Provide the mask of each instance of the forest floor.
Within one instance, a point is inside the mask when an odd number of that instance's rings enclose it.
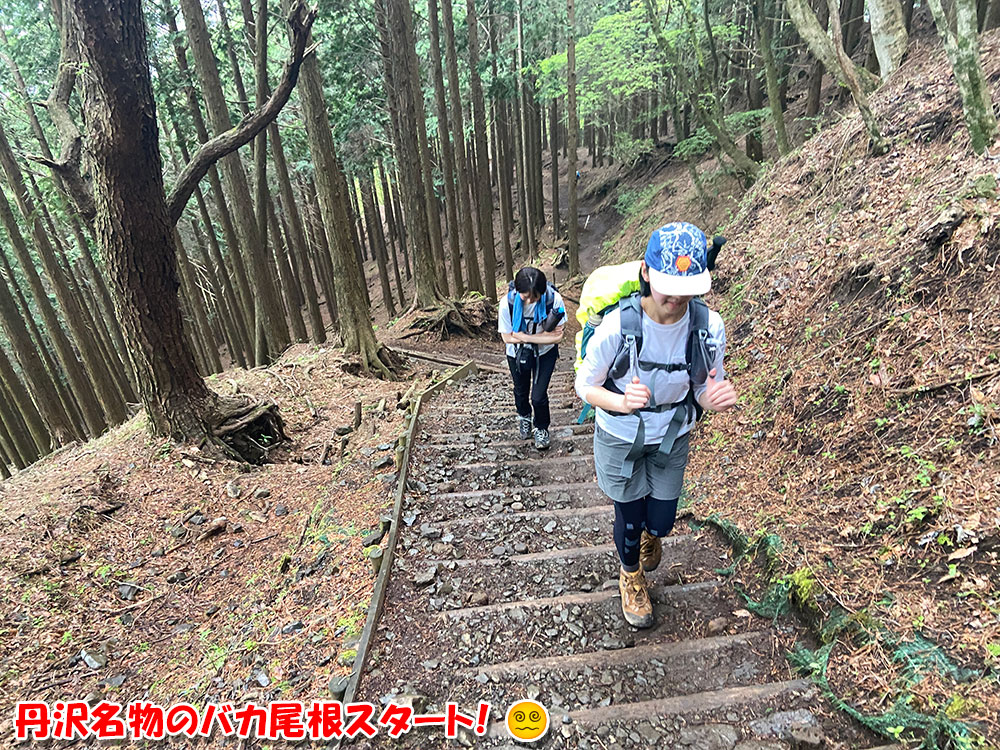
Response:
[[[0,665],[0,737],[11,738],[12,705],[18,700],[72,700],[105,698],[123,703],[141,698],[166,705],[182,700],[197,704],[208,697],[225,700],[306,699],[329,695],[329,683],[350,674],[355,642],[363,626],[375,579],[362,538],[379,527],[381,516],[390,508],[396,475],[395,443],[403,428],[403,412],[395,407],[406,389],[430,383],[432,366],[416,361],[405,383],[356,378],[337,349],[298,345],[267,369],[234,370],[209,378],[210,387],[227,394],[241,393],[278,402],[290,439],[261,467],[209,460],[193,448],[150,437],[141,414],[94,441],[60,450],[0,486]],[[362,423],[353,430],[356,403],[361,403]]]

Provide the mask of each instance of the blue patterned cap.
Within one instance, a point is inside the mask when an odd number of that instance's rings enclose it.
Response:
[[[660,294],[682,296],[695,296],[707,293],[711,287],[707,255],[708,241],[705,235],[698,227],[686,222],[673,222],[654,231],[649,240],[644,258],[648,271],[652,288]]]

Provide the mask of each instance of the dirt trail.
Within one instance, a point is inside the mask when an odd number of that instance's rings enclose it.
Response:
[[[502,720],[508,706],[519,699],[536,699],[548,709],[551,723],[543,747],[586,748],[692,747],[707,750],[785,750],[800,747],[866,747],[875,744],[826,705],[810,682],[791,675],[784,655],[796,635],[790,628],[750,615],[716,569],[729,565],[728,547],[711,531],[694,529],[685,517],[666,541],[661,566],[650,575],[657,624],[649,630],[634,630],[623,621],[617,587],[617,556],[612,541],[612,508],[594,482],[590,445],[592,425],[575,425],[576,405],[568,366],[554,377],[550,393],[553,410],[553,448],[543,455],[515,437],[507,376],[482,373],[452,387],[421,412],[385,608],[359,688],[357,700],[413,705],[418,713],[443,711],[445,701],[457,701],[462,712],[474,714],[478,701],[489,701],[494,709],[486,737],[464,734],[458,741],[462,746],[513,747]],[[396,740],[383,733],[356,745],[368,747],[450,747],[441,730],[418,727]]]

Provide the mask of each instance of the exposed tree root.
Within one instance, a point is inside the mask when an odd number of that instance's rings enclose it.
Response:
[[[267,462],[273,450],[288,439],[284,431],[284,423],[276,405],[273,401],[256,402],[240,399],[231,399],[220,397],[217,412],[213,420],[209,441],[218,449],[227,456],[236,460],[259,465]]]
[[[441,340],[446,340],[455,335],[462,335],[472,338],[494,338],[496,334],[497,307],[487,298],[480,296],[468,296],[462,300],[442,300],[436,308],[425,311],[410,324],[409,328],[415,329],[413,335],[428,332],[436,332]]]
[[[382,379],[391,380],[398,379],[407,366],[405,360],[391,349],[375,341],[374,349],[363,349],[357,355],[358,359],[345,362],[342,367],[344,371],[356,376],[374,375]]]

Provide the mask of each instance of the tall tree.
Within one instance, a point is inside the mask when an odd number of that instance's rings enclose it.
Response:
[[[225,399],[207,388],[196,367],[194,356],[183,329],[177,292],[179,284],[173,232],[185,203],[212,163],[249,141],[275,117],[291,93],[305,47],[306,36],[314,15],[299,4],[288,19],[295,32],[291,59],[274,94],[265,107],[201,148],[183,171],[169,197],[165,195],[155,107],[150,77],[145,23],[140,0],[66,0],[66,22],[75,28],[88,73],[83,90],[83,104],[86,115],[88,150],[91,156],[96,237],[112,279],[115,308],[124,333],[151,431],[181,440],[220,442],[228,437],[230,450],[238,450],[235,436],[246,428],[255,432],[256,441],[281,438],[281,424],[272,407]]]
[[[786,7],[800,35],[816,58],[822,61],[825,67],[850,91],[868,131],[871,149],[878,154],[888,147],[870,107],[867,92],[879,82],[876,77],[864,68],[857,65],[851,60],[846,51],[841,24],[836,22],[840,15],[841,8],[838,0],[826,0],[830,23],[830,37],[823,29],[806,0],[787,0]]]
[[[118,398],[104,368],[103,362],[98,361],[96,345],[92,340],[90,331],[82,328],[82,316],[76,302],[67,289],[52,246],[26,187],[2,126],[0,126],[0,162],[21,213],[28,223],[38,253],[48,276],[83,359],[83,366],[64,331],[44,286],[5,197],[0,197],[0,214],[24,274],[72,389],[83,411],[89,432],[93,436],[100,434],[107,425],[104,400],[108,400],[106,409],[113,411]],[[124,417],[123,404],[117,405]]]
[[[943,9],[941,0],[929,0],[929,4],[951,65],[962,99],[964,113],[974,152],[981,154],[996,139],[998,127],[991,98],[991,90],[985,79],[980,58],[976,6],[974,0],[954,0],[954,19],[950,18]]]
[[[262,237],[241,158],[234,150],[220,160],[237,218],[237,227],[243,250],[247,253],[246,264],[253,283],[253,295],[258,344],[256,354],[258,364],[262,364],[280,354],[289,343],[288,327],[277,288],[268,268],[266,237]],[[199,0],[179,0],[188,38],[201,84],[209,121],[218,137],[233,128],[232,121],[221,83],[217,61],[213,52],[203,11]]]
[[[459,232],[459,212],[455,181],[455,159],[450,132],[450,122],[445,91],[441,55],[439,14],[437,0],[428,0],[429,35],[431,68],[435,97],[438,135],[440,146],[442,177],[445,191],[445,204],[452,272],[452,278],[456,296],[460,297],[464,294],[465,286],[462,274],[461,251]]]
[[[333,268],[335,276],[339,326],[346,352],[359,355],[363,371],[391,376],[394,363],[390,352],[376,340],[370,317],[370,310],[364,293],[365,281],[361,266],[357,261],[352,233],[346,180],[337,156],[323,95],[323,80],[316,55],[309,55],[302,64],[300,94],[310,151],[314,160],[318,202],[323,222],[330,234]]]
[[[770,20],[765,12],[765,5],[764,0],[754,0],[753,9],[754,23],[758,33],[758,43],[763,61],[768,101],[774,125],[779,154],[784,155],[790,151],[790,146],[784,120],[784,113],[782,109],[779,91],[778,76],[772,46]]]
[[[412,13],[408,0],[378,0],[376,6],[380,21],[380,38],[387,89],[395,98],[391,104],[398,116],[398,126],[394,129],[398,159],[402,175],[401,184],[406,202],[407,230],[413,254],[416,289],[415,302],[418,307],[425,308],[434,306],[440,298],[437,286],[438,274],[435,267],[429,222],[431,215],[427,208],[433,205],[428,195],[424,175],[426,142],[421,142],[421,133],[426,139],[426,132],[423,111],[423,98],[415,68],[416,59],[411,23]],[[438,221],[436,211],[432,221]]]
[[[479,72],[478,20],[474,0],[466,0],[468,34],[469,38],[468,47],[470,75],[470,94],[473,116],[473,130],[476,154],[478,182],[478,194],[477,213],[480,229],[479,238],[484,260],[484,280],[486,296],[495,303],[497,299],[496,259],[493,226],[493,204],[487,143],[487,128],[482,84]],[[443,0],[447,4],[451,0]]]
[[[907,47],[908,36],[902,8],[899,0],[868,0],[868,6],[871,23],[871,34],[873,47],[877,58],[882,79],[886,78],[898,69]]]
[[[444,0],[441,6],[444,32],[445,56],[451,114],[454,119],[454,159],[456,167],[458,184],[458,207],[463,250],[469,289],[483,293],[484,287],[473,232],[473,213],[470,201],[471,191],[465,144],[465,127],[458,68],[452,5],[452,0]]]
[[[576,20],[574,0],[567,0],[567,127],[569,202],[567,222],[569,241],[568,251],[569,259],[569,275],[573,277],[580,274],[578,227],[578,187],[577,183],[578,155],[578,140],[579,120],[577,110],[576,49]]]
[[[677,85],[678,93],[685,97],[690,108],[721,149],[733,162],[737,170],[749,180],[755,179],[759,173],[759,165],[747,156],[737,145],[727,127],[720,97],[707,83],[705,66],[697,39],[696,25],[689,3],[685,0],[683,9],[688,32],[695,50],[697,61],[697,72],[693,78],[689,77],[683,64],[675,42],[670,39],[663,29],[659,15],[659,0],[645,0],[647,15],[660,51],[665,74],[673,72]]]

